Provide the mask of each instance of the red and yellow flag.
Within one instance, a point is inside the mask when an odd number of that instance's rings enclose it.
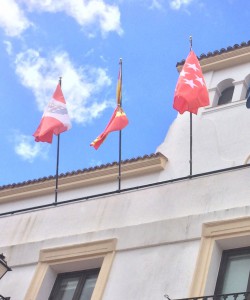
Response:
[[[103,132],[89,145],[92,146],[97,150],[104,141],[110,132],[115,131],[119,131],[126,127],[128,124],[128,119],[126,115],[121,106],[122,92],[122,62],[120,59],[120,67],[118,75],[118,79],[116,93],[117,102],[117,106],[115,110],[112,115],[110,120]]]
[[[118,76],[118,78],[116,92],[117,105],[121,106],[119,105],[121,105],[122,93],[122,62],[120,58],[120,66]]]
[[[94,147],[97,150],[99,147],[104,141],[110,132],[114,131],[118,131],[123,129],[124,128],[128,125],[128,120],[126,115],[122,108],[119,106],[117,106],[117,107],[113,113],[109,122],[105,129],[90,145]]]

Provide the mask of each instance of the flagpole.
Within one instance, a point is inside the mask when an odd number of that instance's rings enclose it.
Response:
[[[122,132],[120,129],[119,134],[119,156],[118,173],[118,188],[119,192],[121,188],[121,161],[122,151],[121,153],[122,145]],[[121,82],[120,93],[121,91],[120,102],[118,104],[121,108],[122,106],[122,59],[121,57],[119,61],[120,69],[120,74]]]
[[[190,111],[190,176],[192,176],[192,114]]]
[[[190,161],[189,159],[190,167],[190,176],[192,176],[192,114],[190,111]],[[190,51],[192,51],[192,36],[189,37],[190,47]]]
[[[59,156],[60,140],[60,134],[58,134],[57,137],[57,154],[56,169],[56,179],[55,194],[55,203],[57,203],[58,189],[58,180],[59,174],[58,176],[59,166]],[[62,77],[59,77],[59,84],[61,88],[61,81]]]
[[[120,129],[119,134],[119,163],[118,178],[118,189],[120,192],[121,186],[121,148],[122,134]]]

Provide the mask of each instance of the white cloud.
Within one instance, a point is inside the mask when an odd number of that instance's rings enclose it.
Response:
[[[179,10],[182,6],[186,6],[190,4],[193,0],[171,0],[170,3],[170,7],[175,10]]]
[[[93,48],[88,51],[87,52],[84,56],[86,58],[92,56],[94,53],[95,52]]]
[[[75,19],[77,23],[83,27],[87,27],[98,24],[100,27],[102,34],[105,35],[109,32],[114,31],[121,35],[123,31],[120,24],[120,12],[118,6],[106,4],[103,0],[60,0],[21,0],[25,4],[29,11],[50,12],[50,13],[63,12]]]
[[[155,9],[162,10],[163,8],[162,4],[160,0],[152,0],[152,2],[150,8],[151,9]]]
[[[1,0],[0,21],[0,27],[2,27],[6,35],[11,36],[19,36],[29,27],[33,24],[27,19],[27,14],[33,12],[44,12],[55,13],[62,12],[75,19],[76,22],[85,30],[89,29],[91,31],[99,27],[103,36],[112,31],[117,32],[120,36],[123,32],[120,22],[120,11],[118,6],[108,4],[103,0],[59,0]],[[95,36],[94,32],[90,32],[90,36]]]
[[[100,59],[105,63],[107,63],[107,59],[102,55],[100,55]]]
[[[14,138],[15,146],[15,152],[24,160],[25,160],[29,162],[33,162],[36,157],[41,157],[44,159],[48,158],[47,157],[49,148],[48,145],[41,143],[34,143],[34,138],[21,134],[16,133]]]
[[[100,116],[105,109],[113,105],[114,101],[105,100],[103,95],[102,101],[97,101],[97,95],[107,87],[111,85],[111,80],[107,74],[106,70],[101,68],[87,67],[76,68],[70,60],[68,54],[65,52],[56,53],[46,58],[41,56],[39,52],[30,48],[29,50],[19,53],[16,57],[16,72],[20,79],[23,85],[32,90],[35,96],[39,109],[43,111],[54,91],[60,76],[62,76],[62,88],[67,104],[67,106],[71,120],[80,123],[85,124]]]
[[[92,159],[91,161],[90,159],[89,166],[90,167],[94,167],[102,165],[102,161],[98,160],[96,160]]]
[[[5,45],[6,51],[8,55],[12,55],[13,51],[12,43],[8,41],[3,41],[4,45]]]
[[[2,27],[6,35],[11,36],[18,36],[32,24],[25,16],[23,12],[14,0],[1,0],[0,19],[0,27]]]

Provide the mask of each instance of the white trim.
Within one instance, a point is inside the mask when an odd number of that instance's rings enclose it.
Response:
[[[202,114],[206,115],[204,114],[215,113],[213,112],[224,110],[233,108],[233,107],[245,105],[246,101],[246,99],[242,99],[244,100],[239,100],[236,102],[231,102],[226,104],[213,107],[205,107],[203,112],[202,113]]]

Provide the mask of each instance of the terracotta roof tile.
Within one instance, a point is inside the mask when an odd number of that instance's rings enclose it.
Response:
[[[118,165],[118,162],[111,162],[113,163],[101,164],[103,165],[87,168],[81,169],[74,171],[59,174],[59,178],[63,178],[81,174],[98,170]],[[21,182],[19,183],[14,183],[6,185],[0,186],[0,191],[6,189],[15,188],[25,186],[32,184],[44,182],[45,181],[53,180],[57,177],[54,175],[55,176],[50,175],[50,176],[40,178]],[[125,164],[134,162],[146,159],[154,158],[158,157],[163,154],[159,153],[152,153],[154,154],[146,155],[134,158],[123,160],[122,159],[122,164]]]
[[[200,60],[211,57],[222,54],[228,52],[233,51],[237,49],[245,47],[249,47],[250,45],[250,40],[247,42],[243,42],[240,44],[236,44],[233,46],[229,46],[226,48],[221,48],[220,50],[216,50],[212,52],[208,52],[207,54],[202,54],[197,58]],[[176,67],[177,67],[184,64],[185,63],[185,59],[181,60],[183,61],[177,62]]]

